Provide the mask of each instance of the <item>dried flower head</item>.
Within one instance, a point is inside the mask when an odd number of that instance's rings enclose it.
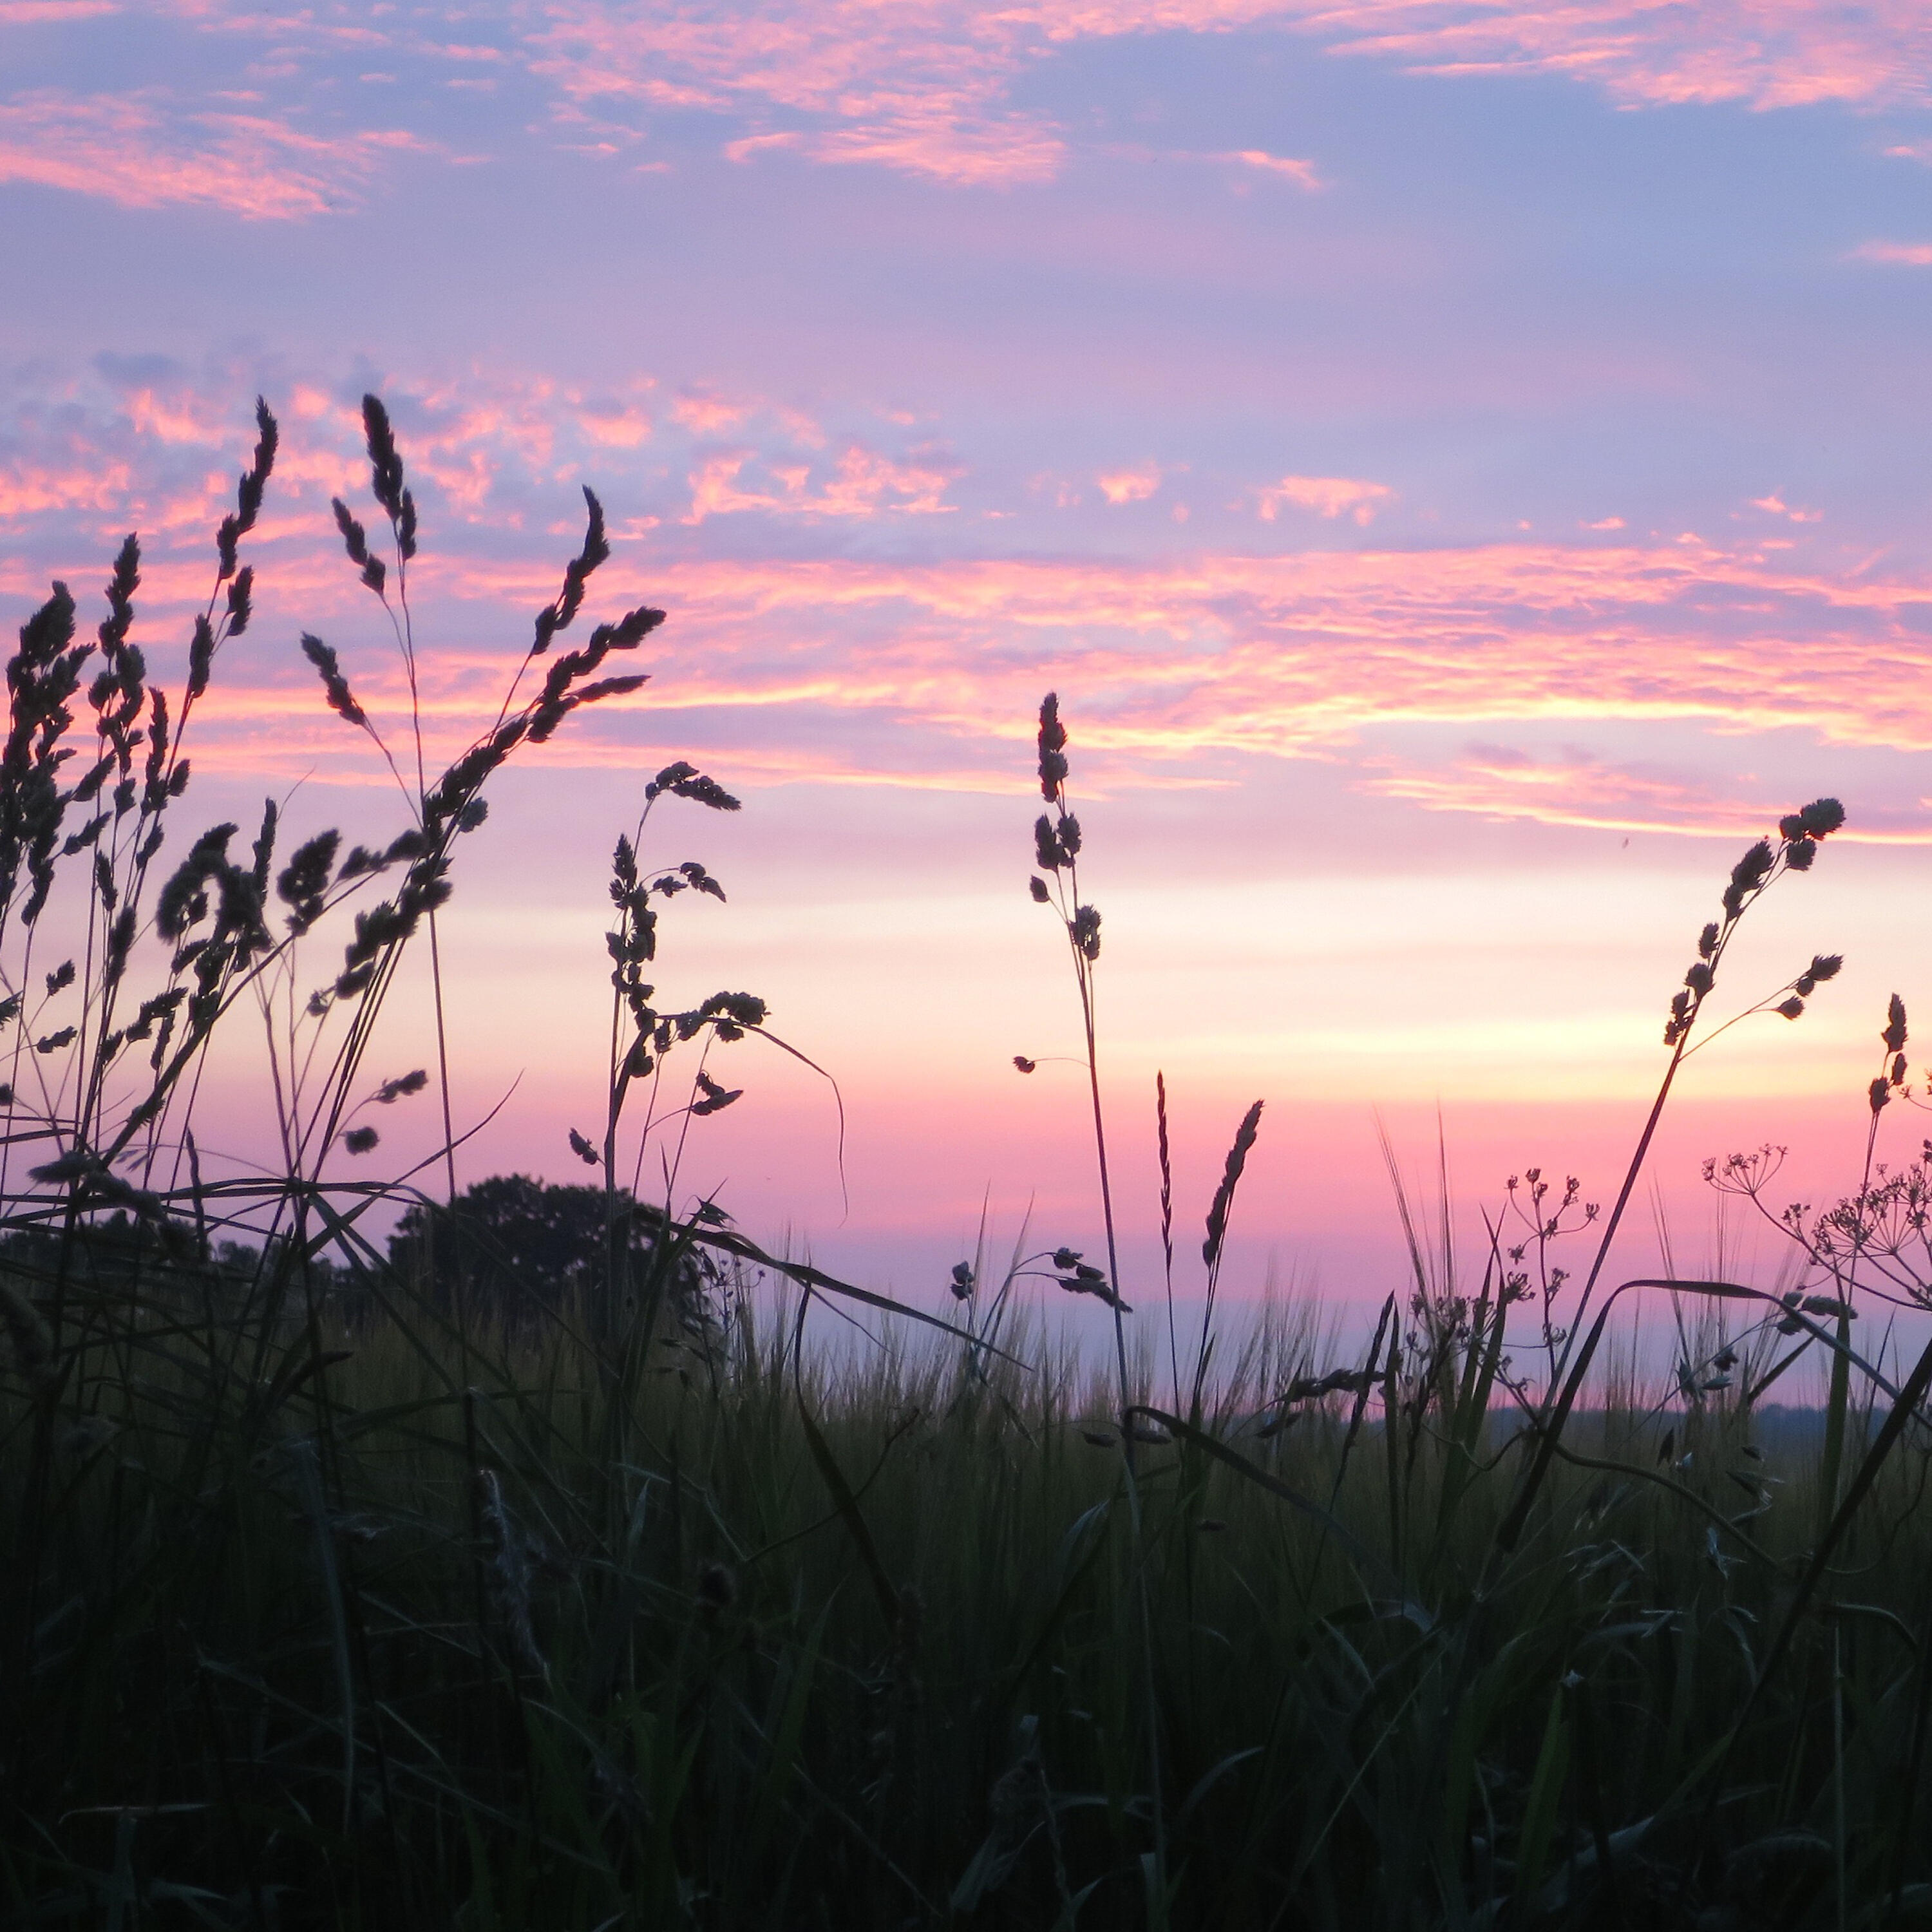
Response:
[[[741,1097],[743,1090],[727,1090],[700,1070],[694,1077],[702,1097],[692,1103],[689,1112],[694,1116],[706,1116],[727,1107]]]
[[[1064,862],[1064,854],[1061,852],[1054,821],[1048,816],[1042,814],[1036,820],[1035,826],[1036,861],[1043,869],[1058,872]],[[1038,903],[1046,903],[1048,898],[1042,882],[1036,879],[1030,883],[1035,888],[1032,895]]]
[[[1204,1262],[1211,1271],[1217,1266],[1225,1240],[1228,1217],[1237,1187],[1244,1171],[1246,1160],[1256,1142],[1264,1103],[1258,1100],[1252,1105],[1240,1122],[1227,1156],[1223,1174],[1210,1208],[1202,1251]]]
[[[1897,1052],[1903,1049],[1908,1039],[1906,1009],[1900,997],[1894,993],[1891,998],[1888,1006],[1887,1024],[1880,1036],[1882,1044],[1888,1052]]]
[[[367,730],[369,722],[365,712],[353,698],[334,650],[313,634],[302,633],[300,647],[322,676],[328,706],[352,724]]]
[[[1040,710],[1038,735],[1039,776],[1042,797],[1051,803],[1058,798],[1068,774],[1069,766],[1064,753],[1068,739],[1058,715],[1057,694],[1049,692],[1043,699]]]

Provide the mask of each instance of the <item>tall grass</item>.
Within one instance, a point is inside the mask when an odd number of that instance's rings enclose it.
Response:
[[[1064,920],[1075,975],[1108,1254],[1105,1269],[1068,1247],[962,1263],[944,1318],[766,1253],[676,1181],[684,1135],[736,1098],[712,1052],[769,1032],[763,1002],[739,992],[667,1011],[650,978],[668,901],[724,895],[700,861],[657,860],[647,814],[614,853],[611,1058],[602,1118],[572,1142],[601,1190],[597,1236],[548,1302],[506,1302],[498,1236],[454,1182],[453,1119],[430,1162],[440,1186],[350,1178],[380,1143],[372,1121],[430,1088],[427,1068],[374,1075],[382,1001],[440,903],[494,766],[623,681],[596,674],[662,620],[634,610],[552,657],[606,550],[598,506],[490,730],[432,778],[412,700],[402,758],[327,644],[304,640],[331,708],[382,749],[405,824],[380,853],[316,832],[277,869],[278,808],[243,862],[219,826],[155,872],[189,788],[181,734],[250,601],[239,556],[272,473],[277,438],[266,409],[176,700],[161,697],[130,635],[140,559],[130,538],[91,645],[63,590],[23,628],[0,776],[0,944],[13,1072],[0,1277],[0,1506],[10,1561],[0,1595],[0,1907],[16,1923],[180,1926],[1396,1928],[1871,1926],[1932,1918],[1928,1393],[1932,1360],[1859,1340],[1861,1312],[1932,1295],[1928,1166],[1877,1160],[1882,1110],[1907,1097],[1904,1006],[1888,1015],[1864,1182],[1818,1215],[1770,1207],[1774,1150],[1714,1165],[1712,1181],[1767,1213],[1792,1243],[1790,1285],[1619,1276],[1614,1246],[1664,1108],[1747,914],[1843,821],[1831,800],[1795,813],[1734,868],[1667,1017],[1660,1091],[1607,1214],[1532,1169],[1510,1186],[1472,1268],[1398,1191],[1414,1277],[1349,1353],[1306,1302],[1272,1304],[1245,1335],[1215,1310],[1230,1218],[1262,1112],[1244,1117],[1201,1227],[1208,1310],[1186,1360],[1172,1314],[1177,1208],[1163,1158],[1166,1384],[1154,1304],[1120,1280],[1096,1000],[1100,920],[1079,889],[1065,724],[1042,710],[1035,893]],[[196,1078],[214,1033],[256,1022],[285,1172],[261,1180],[212,1170],[195,1137]],[[416,646],[402,591],[418,529],[393,434],[373,400],[366,424],[388,556],[338,506],[351,566],[387,602],[412,691]],[[1661,1297],[1676,1309],[1679,1360],[1659,1388],[1618,1353],[1616,1312]],[[1109,1304],[1114,1360],[1100,1376],[1049,1332],[1042,1285]],[[886,1318],[876,1352],[822,1347],[812,1310],[846,1296]],[[1828,1364],[1827,1410],[1814,1430],[1766,1407],[1798,1360]],[[716,781],[676,763],[645,796],[735,809]],[[1754,1012],[1796,1018],[1838,962],[1822,955]],[[61,756],[83,702],[93,742],[70,779]]]

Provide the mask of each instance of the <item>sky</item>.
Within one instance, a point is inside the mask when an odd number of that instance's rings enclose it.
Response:
[[[261,579],[253,628],[226,654],[196,746],[194,796],[212,819],[286,800],[294,823],[398,829],[400,803],[367,743],[323,707],[296,644],[305,628],[340,651],[359,696],[395,730],[406,696],[383,617],[334,539],[332,495],[369,508],[360,399],[378,390],[391,410],[423,522],[413,598],[431,754],[454,754],[494,715],[541,604],[582,534],[584,487],[605,505],[614,544],[590,610],[667,610],[636,695],[573,720],[502,777],[444,922],[464,1179],[509,1168],[582,1178],[565,1139],[600,1115],[609,855],[644,781],[687,757],[741,796],[743,812],[653,820],[655,860],[701,860],[725,903],[680,899],[666,916],[662,984],[756,992],[823,1075],[757,1041],[730,1049],[744,1097],[693,1126],[678,1185],[718,1193],[748,1233],[928,1302],[984,1217],[1002,1252],[1029,1213],[1040,1244],[1100,1244],[1068,957],[1052,917],[1028,898],[1034,712],[1056,690],[1070,733],[1084,886],[1103,915],[1100,1050],[1126,1238],[1130,1298],[1154,1292],[1154,1084],[1170,1091],[1183,1292],[1221,1156],[1242,1109],[1268,1103],[1235,1215],[1225,1288],[1366,1306],[1402,1282],[1379,1123],[1420,1198],[1444,1149],[1466,1246],[1478,1205],[1537,1163],[1612,1192],[1661,1068],[1660,1026],[1731,862],[1784,812],[1822,794],[1851,814],[1808,876],[1755,913],[1718,1005],[1743,1006],[1829,951],[1848,964],[1798,1023],[1742,1025],[1687,1070],[1628,1244],[1648,1264],[1660,1215],[1684,1264],[1775,1273],[1778,1238],[1719,1226],[1706,1157],[1770,1141],[1790,1147],[1790,1192],[1822,1201],[1856,1180],[1886,998],[1925,1003],[1928,842],[1932,842],[1932,3],[1817,0],[964,0],[244,8],[224,1],[0,0],[0,598],[14,623],[65,577],[91,613],[115,544],[137,529],[147,547],[140,638],[177,668],[260,392],[279,415],[284,450],[252,555]],[[259,1128],[259,1074],[224,1062],[210,1090],[242,1159]],[[426,986],[404,986],[383,1036],[396,1072],[422,1059]],[[380,1157],[400,1166],[434,1142],[434,1109],[399,1108]],[[1925,1124],[1897,1109],[1885,1150],[1915,1154]]]

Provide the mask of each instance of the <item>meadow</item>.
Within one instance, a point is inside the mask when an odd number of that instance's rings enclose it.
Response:
[[[581,1186],[455,1185],[446,1049],[392,1069],[378,1021],[404,960],[441,986],[436,926],[497,768],[589,705],[632,691],[657,610],[584,620],[606,540],[598,503],[490,729],[444,770],[380,731],[326,642],[302,639],[324,703],[388,760],[405,823],[380,850],[262,824],[186,830],[194,712],[253,613],[244,548],[271,482],[279,432],[267,408],[176,682],[165,687],[133,640],[139,547],[123,548],[92,634],[63,587],[21,629],[0,771],[0,947],[8,1044],[0,1393],[0,1898],[10,1924],[176,1927],[1179,1928],[1877,1928],[1932,1918],[1930,1349],[1900,1348],[1886,1312],[1932,1303],[1927,1164],[1877,1162],[1880,1120],[1910,1099],[1904,1004],[1883,1016],[1863,1185],[1816,1213],[1780,1208],[1772,1151],[1715,1166],[1712,1184],[1781,1221],[1792,1264],[1775,1283],[1621,1278],[1614,1246],[1681,1065],[1739,1016],[1712,1019],[1732,940],[1764,893],[1798,889],[1845,817],[1830,799],[1797,809],[1736,862],[1660,1016],[1666,1052],[1654,1108],[1610,1202],[1533,1170],[1510,1183],[1473,1264],[1422,1208],[1400,1200],[1414,1277],[1346,1352],[1317,1308],[1288,1302],[1231,1319],[1220,1272],[1261,1108],[1240,1123],[1211,1201],[1161,1203],[1167,1282],[1120,1279],[1095,1004],[1103,922],[1082,894],[1069,740],[1056,698],[1042,705],[1031,892],[1065,956],[1095,1135],[1066,1156],[1093,1174],[1106,1251],[978,1253],[922,1303],[873,1294],[754,1243],[717,1201],[644,1196],[644,1164],[739,1100],[713,1050],[768,1029],[763,1002],[736,989],[668,1011],[652,979],[669,902],[718,886],[699,860],[660,861],[665,814],[740,808],[718,780],[681,761],[657,772],[612,859],[610,1081],[598,1132],[573,1136]],[[346,562],[388,614],[412,682],[416,511],[386,415],[366,405],[373,513],[336,506]],[[197,1082],[214,1040],[256,1028],[278,1130],[279,1172],[223,1166],[196,1143]],[[426,1167],[365,1180],[389,1108],[442,1102],[444,1148]],[[1112,1359],[1084,1361],[1052,1339],[1060,1295],[1107,1305]],[[1620,1340],[1635,1305],[1669,1310],[1676,1362],[1660,1385]],[[1822,956],[1747,1014],[1793,1024],[1839,962]],[[1209,1291],[1198,1323],[1175,1320],[1172,1261],[1198,1246]],[[878,1324],[875,1346],[827,1346],[836,1308]],[[1818,1369],[1822,1408],[1781,1406]]]

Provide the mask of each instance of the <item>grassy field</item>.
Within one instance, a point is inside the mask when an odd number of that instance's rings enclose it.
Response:
[[[1292,1322],[1275,1321],[1196,1420],[1143,1418],[1131,1467],[1120,1445],[1114,1396],[1008,1336],[1024,1365],[914,1344],[831,1371],[797,1354],[795,1324],[738,1299],[722,1321],[602,1348],[573,1321],[511,1343],[381,1317],[350,1330],[175,1304],[160,1286],[72,1298],[81,1342],[40,1401],[16,1396],[10,1413],[7,1878],[14,1906],[81,1923],[844,1925],[1831,1924],[1927,1910],[1924,1443],[1876,1448],[1880,1418],[1852,1418],[1850,1469],[1873,1476],[1815,1575],[1824,1504],[1816,1445],[1763,1452],[1743,1406],[1720,1397],[1661,1417],[1612,1388],[1610,1406],[1578,1412],[1512,1547],[1499,1540],[1530,1458],[1513,1422],[1482,1409],[1480,1306],[1437,1355],[1426,1317],[1363,1391],[1274,1400],[1321,1370]]]
[[[630,1157],[733,1102],[706,1055],[766,1026],[763,1004],[742,992],[664,1012],[648,979],[667,902],[710,884],[696,861],[656,874],[640,854],[661,801],[735,810],[737,801],[688,764],[659,772],[613,861],[611,1070],[604,1130],[541,1242],[435,1172],[354,1182],[388,1106],[446,1090],[445,1069],[365,1072],[384,993],[407,952],[436,972],[434,919],[492,770],[626,681],[596,675],[662,618],[634,610],[559,651],[604,549],[598,506],[492,730],[440,775],[380,738],[327,644],[304,640],[328,706],[392,756],[409,822],[380,852],[318,832],[278,863],[272,812],[244,859],[224,827],[159,851],[188,784],[182,736],[250,597],[239,556],[276,451],[266,410],[179,694],[164,702],[128,640],[139,554],[124,550],[92,642],[61,592],[23,631],[0,771],[0,944],[10,1047],[0,1394],[0,1909],[10,1924],[213,1927],[1240,1928],[1872,1928],[1932,1920],[1930,1515],[1932,1357],[1861,1353],[1858,1311],[1926,1300],[1927,1170],[1874,1166],[1853,1198],[1791,1222],[1794,1286],[1618,1280],[1610,1258],[1658,1119],[1750,906],[1812,863],[1844,813],[1818,800],[1738,862],[1667,1013],[1658,1103],[1608,1210],[1527,1173],[1468,1277],[1413,1224],[1414,1282],[1345,1356],[1310,1306],[1276,1306],[1250,1330],[1214,1305],[1256,1109],[1198,1222],[1160,1204],[1168,1253],[1200,1228],[1209,1304],[1190,1336],[1165,1324],[1158,1289],[1121,1304],[1093,997],[1102,920],[1082,896],[1065,732],[1053,699],[1042,709],[1034,893],[1065,938],[1094,1100],[1091,1164],[1108,1249],[962,1264],[944,1313],[890,1304],[754,1246],[712,1203],[633,1201]],[[264,1181],[206,1172],[194,1132],[196,1069],[232,1014],[261,1021],[286,1172]],[[385,416],[371,400],[368,437],[381,545],[341,506],[344,546],[413,662],[406,587],[416,518]],[[1103,1370],[1055,1346],[1040,1310],[1049,1289],[1108,1304],[1116,1345]],[[1675,1312],[1676,1371],[1652,1389],[1616,1351],[1636,1303]],[[886,1324],[877,1350],[826,1349],[823,1304],[858,1300]],[[1906,1016],[1894,1001],[1870,1098],[1873,1126],[1905,1087]],[[1798,1363],[1828,1371],[1815,1419],[1773,1412]],[[1795,1018],[1838,962],[1818,958],[1759,1008]],[[1714,1170],[1716,1185],[1759,1202],[1773,1175],[1762,1159]]]

